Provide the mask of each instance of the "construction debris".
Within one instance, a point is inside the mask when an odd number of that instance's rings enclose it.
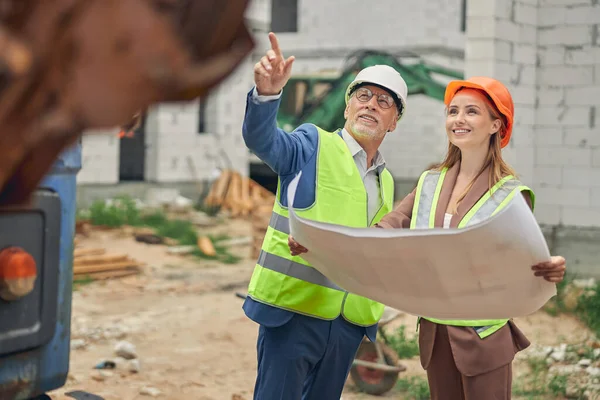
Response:
[[[224,170],[211,187],[210,191],[204,201],[204,206],[208,209],[219,209],[222,211],[228,211],[231,217],[250,217],[252,224],[252,242],[251,257],[258,257],[262,242],[267,230],[272,209],[275,199],[275,195],[253,180],[247,177],[243,177],[237,172],[230,170]]]
[[[125,254],[106,254],[106,250],[102,248],[90,248],[86,249],[74,249],[73,270],[74,277],[89,278],[96,280],[102,280],[127,276],[137,274],[141,272],[141,264],[135,260],[131,259]]]
[[[204,206],[210,209],[217,208],[223,211],[228,211],[232,217],[246,217],[254,213],[257,208],[264,205],[268,205],[272,206],[275,200],[275,195],[253,180],[247,177],[242,177],[238,172],[230,170],[224,170],[212,186],[209,193],[204,200]]]
[[[153,245],[156,244],[162,244],[165,242],[163,237],[157,235],[152,233],[144,233],[140,234],[135,234],[134,237],[136,241],[144,243]]]
[[[172,246],[167,248],[167,253],[173,255],[184,255],[191,254],[197,247],[198,246],[191,245],[188,245],[184,246]]]
[[[204,254],[208,256],[213,257],[217,255],[216,251],[212,242],[208,237],[204,236],[200,236],[197,241],[197,245],[200,250]]]

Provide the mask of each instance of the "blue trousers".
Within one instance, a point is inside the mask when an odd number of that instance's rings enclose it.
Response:
[[[339,317],[331,322],[296,314],[287,323],[278,327],[267,327],[260,325],[257,343],[258,371],[253,400],[339,400],[353,360],[365,333],[365,328],[354,325]]]

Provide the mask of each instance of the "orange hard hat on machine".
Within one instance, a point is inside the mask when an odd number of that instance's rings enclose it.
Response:
[[[479,89],[488,95],[491,99],[493,104],[501,115],[505,117],[506,129],[501,134],[501,147],[503,148],[509,143],[512,132],[514,117],[514,105],[511,94],[505,86],[498,80],[488,77],[472,77],[466,80],[458,80],[452,81],[446,86],[444,101],[447,107],[456,93],[462,88],[466,88]]]

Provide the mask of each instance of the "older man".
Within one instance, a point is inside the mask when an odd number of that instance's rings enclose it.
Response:
[[[257,346],[259,368],[253,399],[318,400],[339,399],[356,352],[364,336],[374,341],[384,306],[372,300],[344,291],[320,273],[301,257],[290,255],[287,192],[289,183],[301,171],[301,177],[293,206],[300,216],[308,219],[354,227],[370,227],[393,208],[394,183],[378,149],[387,133],[394,131],[406,108],[407,86],[400,74],[390,66],[378,65],[362,69],[346,90],[345,127],[334,132],[327,132],[313,124],[303,124],[290,133],[277,128],[276,117],[282,91],[290,77],[294,57],[284,58],[275,35],[270,33],[271,48],[254,67],[255,86],[248,95],[243,135],[246,145],[278,174],[279,182],[271,220],[249,285],[248,296],[243,307],[247,316],[260,325]]]

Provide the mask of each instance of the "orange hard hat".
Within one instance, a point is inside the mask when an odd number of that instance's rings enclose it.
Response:
[[[491,99],[498,112],[506,118],[506,129],[501,135],[501,147],[503,148],[509,143],[512,132],[514,113],[514,105],[511,94],[505,86],[497,80],[489,77],[472,77],[466,80],[458,80],[452,81],[446,86],[444,101],[447,107],[456,93],[462,88],[469,88],[483,90]]]

